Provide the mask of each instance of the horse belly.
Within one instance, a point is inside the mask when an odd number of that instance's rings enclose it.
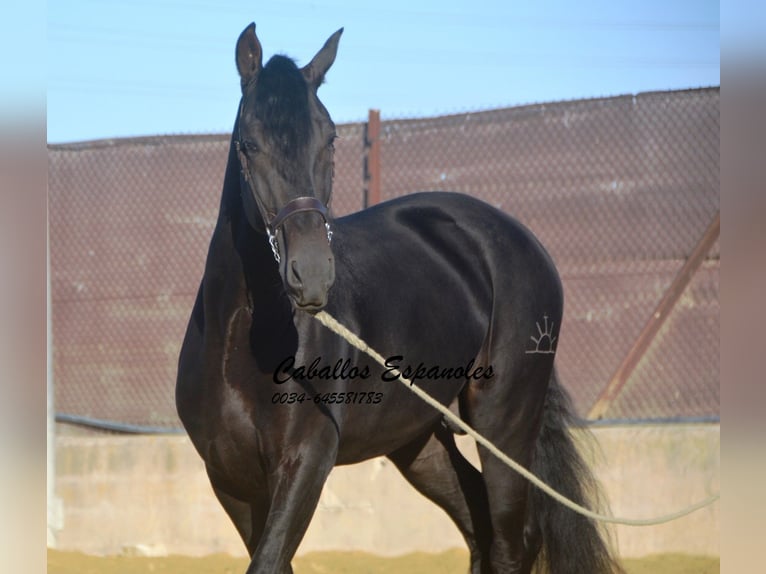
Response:
[[[380,387],[381,401],[377,404],[368,405],[364,404],[346,405],[346,411],[341,429],[337,464],[350,464],[391,453],[426,433],[432,432],[441,423],[442,415],[419,398],[398,381],[391,381]],[[447,406],[456,398],[464,383],[459,381],[430,381],[419,386]]]

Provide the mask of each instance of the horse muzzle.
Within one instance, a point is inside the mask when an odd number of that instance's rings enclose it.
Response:
[[[327,303],[330,289],[334,281],[335,275],[334,258],[327,245],[327,253],[317,254],[303,253],[299,256],[286,258],[284,269],[284,281],[287,292],[296,308],[313,314],[323,309]]]

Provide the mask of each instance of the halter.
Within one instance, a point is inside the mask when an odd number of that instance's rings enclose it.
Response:
[[[284,224],[288,218],[298,213],[307,212],[317,212],[322,216],[325,226],[328,244],[331,243],[333,234],[329,221],[329,213],[327,207],[318,198],[311,196],[303,196],[295,198],[289,201],[270,219],[268,211],[262,203],[261,199],[256,192],[254,183],[251,178],[241,132],[242,113],[245,97],[241,99],[237,122],[238,129],[237,138],[234,142],[240,164],[241,174],[248,186],[250,194],[243,187],[242,192],[254,198],[258,209],[262,217],[270,246],[274,257],[277,263],[281,263],[281,258],[277,233]]]

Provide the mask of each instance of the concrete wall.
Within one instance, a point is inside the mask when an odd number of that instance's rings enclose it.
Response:
[[[63,505],[63,521],[55,539],[57,548],[96,554],[118,554],[123,553],[200,555],[221,552],[244,556],[244,547],[211,491],[201,462],[186,436],[59,436],[56,441],[56,492]],[[316,513],[298,553],[330,549],[359,550],[388,555],[420,550],[434,552],[465,545],[447,515],[413,490],[386,459],[375,459],[359,465],[336,468],[328,479]],[[608,496],[614,515],[641,518],[665,514],[693,503],[719,490],[720,462],[720,433],[718,425],[600,427],[594,431],[599,445],[591,459]],[[665,526],[616,528],[620,553],[627,557],[667,552],[719,555],[719,505],[715,505]],[[471,441],[463,441],[460,446],[474,462],[477,458]]]

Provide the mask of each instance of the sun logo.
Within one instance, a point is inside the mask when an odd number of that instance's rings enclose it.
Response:
[[[544,315],[544,327],[540,326],[539,322],[536,322],[536,326],[538,331],[538,337],[533,336],[529,337],[534,344],[534,348],[525,350],[525,354],[554,354],[555,352],[554,344],[558,338],[553,336],[553,331],[554,323],[548,324],[548,319],[547,315]]]

